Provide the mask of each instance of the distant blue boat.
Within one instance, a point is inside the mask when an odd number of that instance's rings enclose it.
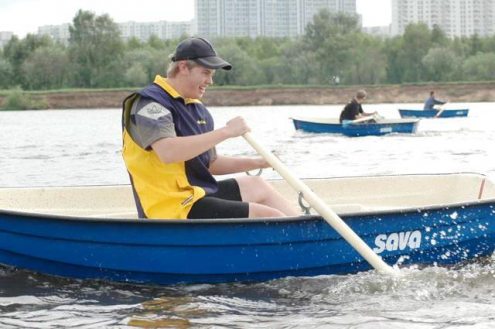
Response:
[[[261,281],[293,276],[309,276],[353,273],[371,269],[370,265],[331,227],[316,214],[290,218],[203,220],[153,220],[137,219],[131,186],[96,186],[92,187],[0,188],[0,264],[58,276],[86,279],[104,279],[114,281],[153,284],[208,283],[243,281]],[[394,176],[358,177],[305,180],[306,184],[340,215],[347,224],[388,264],[453,264],[491,255],[495,248],[495,184],[482,174],[443,174]],[[297,205],[297,196],[285,181],[272,181],[271,185]]]
[[[388,119],[380,119],[379,121],[375,122],[355,120],[356,121],[346,124],[341,124],[338,119],[328,118],[293,117],[292,119],[296,130],[301,130],[313,133],[326,133],[341,134],[354,137],[363,136],[379,136],[394,133],[410,134],[416,132],[419,124],[419,119],[396,119],[392,120]]]
[[[440,111],[438,110],[426,110],[404,109],[399,109],[400,116],[403,118],[435,118]],[[469,109],[444,109],[437,118],[439,118],[467,117],[468,115]]]

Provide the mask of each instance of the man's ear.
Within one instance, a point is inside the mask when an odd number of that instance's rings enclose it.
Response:
[[[186,63],[186,61],[179,61],[178,65],[179,67],[179,73],[188,73],[189,71],[189,69]]]

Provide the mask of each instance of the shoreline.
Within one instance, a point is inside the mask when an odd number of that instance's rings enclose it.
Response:
[[[333,105],[346,104],[355,94],[358,89],[365,89],[368,94],[366,104],[399,103],[422,103],[428,98],[430,90],[435,90],[438,98],[447,100],[452,103],[465,102],[495,102],[495,82],[481,82],[483,83],[442,84],[392,85],[370,86],[340,86],[318,87],[286,87],[233,89],[221,88],[208,90],[201,102],[210,107],[217,106],[259,106],[282,105]],[[98,109],[121,108],[123,101],[134,89],[123,90],[93,91],[89,90],[81,91],[41,92],[31,93],[31,101],[44,101],[49,109]],[[6,97],[0,94],[0,105]]]

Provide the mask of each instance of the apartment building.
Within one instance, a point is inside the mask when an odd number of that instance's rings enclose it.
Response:
[[[365,33],[373,36],[382,38],[383,39],[390,37],[390,26],[375,26],[373,27],[363,27],[362,30]]]
[[[434,25],[438,25],[446,34],[450,38],[466,36],[467,37],[477,34],[480,36],[490,36],[495,34],[495,0],[392,0],[392,20],[391,31],[392,35],[399,35],[403,34],[407,25],[411,23],[426,23],[431,29]]]
[[[178,22],[160,21],[158,22],[144,23],[134,22],[118,23],[122,39],[127,40],[134,37],[142,41],[146,41],[154,34],[160,39],[177,39],[184,35],[194,35],[193,27],[194,25],[192,21]]]
[[[195,15],[197,24],[195,29],[199,35],[209,38],[217,36],[230,37],[256,37],[260,36],[277,37],[288,37],[292,38],[305,33],[306,26],[313,21],[313,17],[322,9],[327,9],[332,12],[341,12],[356,15],[356,0],[195,0]]]
[[[127,40],[134,37],[145,43],[153,34],[162,39],[177,39],[184,35],[192,35],[195,33],[193,29],[194,26],[193,21],[179,22],[160,21],[158,22],[151,22],[147,23],[133,22],[117,23],[123,40]],[[70,37],[69,27],[69,23],[59,25],[51,25],[43,26],[38,28],[38,35],[49,35],[56,41],[67,45]]]
[[[13,32],[7,31],[0,31],[0,49],[7,43],[8,43],[13,36]]]
[[[38,27],[38,31],[37,35],[40,36],[47,35],[51,37],[54,41],[59,42],[66,45],[68,44],[70,36],[69,27],[69,23],[64,23],[66,24],[56,25],[49,25]]]

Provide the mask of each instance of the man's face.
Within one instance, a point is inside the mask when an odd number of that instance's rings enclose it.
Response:
[[[186,80],[186,91],[187,95],[182,95],[187,98],[201,99],[205,93],[208,86],[213,84],[213,78],[215,70],[210,69],[200,66],[196,66],[191,69],[186,67],[184,72]]]

